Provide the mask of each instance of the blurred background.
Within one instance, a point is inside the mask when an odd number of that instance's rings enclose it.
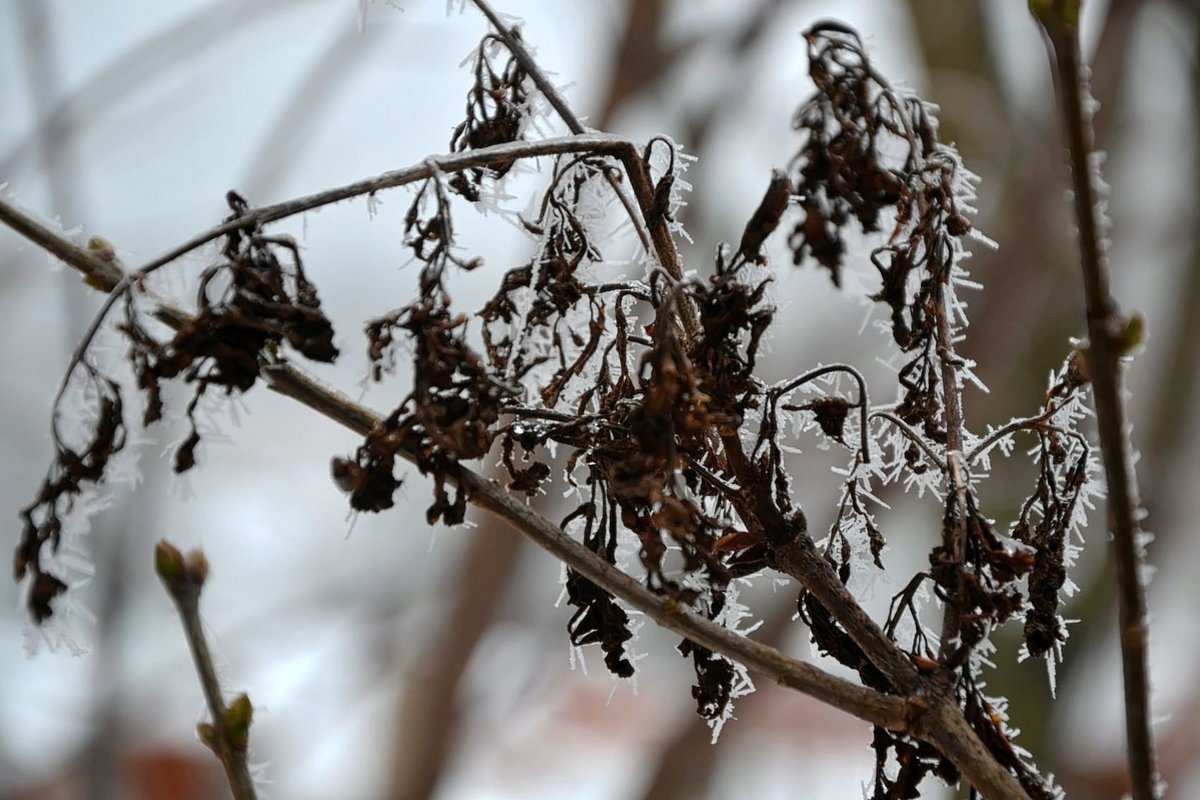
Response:
[[[422,520],[430,486],[412,469],[392,512],[353,519],[328,474],[329,457],[353,452],[356,436],[259,387],[242,401],[212,407],[199,469],[178,480],[162,455],[185,434],[175,422],[150,431],[140,449],[141,486],[114,488],[85,543],[95,575],[79,564],[79,601],[94,620],[48,636],[30,627],[11,582],[0,582],[0,799],[227,797],[218,765],[194,737],[204,705],[175,612],[150,569],[155,540],[205,549],[213,569],[201,606],[228,691],[248,691],[256,706],[251,748],[265,795],[278,798],[585,798],[860,797],[872,765],[868,727],[769,683],[741,702],[717,745],[693,713],[690,670],[671,637],[643,628],[635,683],[613,683],[597,654],[570,657],[558,564],[501,524],[476,513],[466,529],[429,529]],[[462,64],[487,28],[478,13],[436,0],[123,0],[0,0],[0,180],[8,197],[80,241],[103,235],[132,267],[219,221],[231,187],[256,204],[268,204],[416,162],[446,149],[471,81]],[[689,169],[687,265],[705,275],[717,241],[736,240],[770,177],[797,149],[789,118],[810,90],[799,32],[823,16],[841,17],[862,32],[881,72],[941,106],[942,131],[981,177],[978,226],[1001,245],[968,263],[985,290],[967,295],[972,320],[963,349],[992,393],[968,392],[965,408],[974,431],[1034,412],[1083,317],[1046,53],[1024,4],[1000,0],[590,0],[495,0],[500,9],[525,20],[524,34],[587,124],[640,139],[665,131],[700,159]],[[1129,370],[1132,420],[1156,571],[1151,589],[1153,688],[1162,770],[1175,797],[1200,797],[1200,644],[1194,610],[1200,600],[1196,350],[1200,343],[1200,220],[1196,0],[1086,2],[1084,46],[1093,59],[1099,145],[1108,152],[1114,292],[1125,308],[1145,314],[1150,339]],[[1074,623],[1052,702],[1044,663],[1016,663],[1016,629],[1002,636],[989,691],[1009,698],[1021,741],[1074,797],[1117,798],[1124,792],[1120,687],[1106,530],[1095,514],[1074,579],[1080,590],[1064,615]],[[3,416],[0,498],[10,545],[51,455],[47,410],[72,348],[101,300],[74,275],[5,229],[0,234],[0,410]],[[274,227],[298,237],[344,357],[316,374],[376,409],[390,409],[407,391],[403,375],[368,388],[362,322],[405,302],[416,282],[400,242],[405,193],[326,208]],[[780,320],[763,375],[778,380],[822,361],[850,360],[871,372],[877,402],[888,399],[885,338],[864,327],[865,305],[832,289],[823,271],[796,268],[774,241]],[[939,516],[936,506],[887,493],[888,573],[861,585],[875,614],[924,559]],[[502,271],[530,257],[530,242],[504,221],[461,208],[456,220],[464,247],[488,263],[453,289],[459,310],[479,308]],[[832,522],[839,484],[828,468],[843,458],[801,441],[795,491],[816,531]],[[796,590],[762,579],[746,598],[765,620],[756,636],[807,658],[804,625],[792,619]],[[1035,479],[1019,457],[985,486],[985,511],[1006,526]],[[213,250],[199,251],[165,272],[158,286],[187,298]],[[518,210],[538,183],[536,174],[509,183]],[[534,503],[553,519],[566,512],[555,490]]]

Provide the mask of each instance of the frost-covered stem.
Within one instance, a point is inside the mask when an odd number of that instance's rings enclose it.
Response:
[[[44,225],[17,207],[0,198],[0,221],[76,270],[83,275],[87,284],[100,291],[111,292],[129,277],[117,263],[102,258],[91,250],[80,247]],[[168,304],[161,304],[157,316],[164,322],[174,328],[180,327],[190,318],[185,310]]]
[[[928,711],[916,720],[913,727],[916,737],[931,743],[960,769],[966,779],[984,800],[1030,800],[1029,795],[1006,769],[998,763],[971,727],[954,700],[953,693],[944,687],[939,687],[931,694],[937,700],[932,702]]]
[[[103,284],[103,288],[107,291],[117,284],[123,276],[123,271],[116,265],[103,259],[95,253],[77,246],[43,225],[23,211],[0,198],[0,221],[18,233],[61,260],[74,266],[87,276],[94,277]]]
[[[1056,406],[1052,405],[1044,413],[1031,417],[1014,420],[996,430],[976,445],[965,457],[967,466],[969,466],[996,444],[1010,435],[1019,431],[1032,429],[1051,418],[1063,408],[1062,404]]]
[[[199,615],[199,599],[207,573],[207,562],[200,551],[193,551],[185,558],[175,547],[161,541],[154,550],[156,571],[177,609],[212,720],[206,731],[210,732],[205,742],[222,763],[229,785],[236,800],[254,800],[257,796],[246,758],[249,721],[249,713],[231,714],[231,708],[225,703]],[[239,701],[245,709],[250,709],[249,700],[243,696]]]
[[[621,156],[636,152],[636,147],[625,137],[595,134],[584,134],[529,142],[512,142],[456,153],[431,156],[412,166],[387,172],[342,186],[271,205],[254,208],[243,215],[210,229],[142,266],[137,272],[145,275],[199,247],[234,231],[272,222],[345,200],[403,186],[433,177],[438,173],[452,174],[471,169],[509,163],[514,160],[575,153]]]
[[[583,134],[585,130],[580,120],[575,115],[523,43],[504,22],[486,0],[471,0],[478,10],[487,18],[520,66],[526,72],[554,110],[574,134]]]
[[[869,419],[882,419],[893,425],[913,444],[920,448],[924,453],[943,473],[946,469],[946,465],[943,460],[915,430],[900,418],[888,412],[878,411],[870,413]]]
[[[737,433],[721,436],[730,467],[742,489],[741,497],[731,498],[745,524],[771,545],[770,565],[793,578],[819,601],[859,647],[870,661],[887,679],[897,693],[908,694],[919,690],[922,681],[915,667],[870,617],[838,578],[830,564],[818,550],[806,530],[797,530],[779,509],[768,488],[758,475],[757,468],[747,456]]]
[[[805,533],[786,545],[775,548],[773,566],[796,578],[814,595],[898,691],[908,696],[914,715],[907,733],[932,744],[958,767],[968,782],[989,800],[1028,800],[1028,795],[1013,776],[998,763],[970,726],[949,689],[919,674],[911,663],[886,636],[838,579],[830,566]]]
[[[1030,6],[1047,37],[1064,123],[1080,248],[1089,341],[1088,359],[1102,456],[1106,474],[1108,521],[1113,537],[1119,600],[1119,638],[1122,656],[1128,757],[1133,800],[1153,800],[1158,797],[1156,757],[1151,728],[1147,649],[1148,628],[1139,526],[1137,520],[1138,496],[1121,388],[1121,336],[1125,325],[1110,290],[1100,218],[1098,176],[1093,170],[1094,142],[1087,77],[1077,38],[1081,0],[1031,0]]]
[[[952,654],[959,644],[961,623],[961,570],[965,560],[967,511],[968,469],[963,457],[963,425],[962,392],[958,371],[962,361],[955,353],[950,320],[951,311],[947,294],[950,278],[948,273],[937,291],[936,338],[942,388],[943,418],[946,429],[946,471],[948,488],[956,507],[953,525],[943,531],[943,546],[955,569],[957,587],[953,595],[944,605],[940,655],[943,661]]]
[[[888,680],[898,693],[907,694],[922,691],[923,680],[912,663],[898,647],[891,641],[838,578],[832,566],[805,532],[793,540],[774,549],[772,566],[793,577],[812,594],[841,626],[872,663]]]
[[[840,372],[850,375],[858,385],[859,392],[857,405],[859,409],[860,419],[860,445],[863,463],[871,463],[870,440],[868,426],[868,419],[870,402],[865,380],[860,371],[851,365],[839,363],[821,366],[799,376],[778,389],[777,394],[782,395],[824,375],[836,372]]]

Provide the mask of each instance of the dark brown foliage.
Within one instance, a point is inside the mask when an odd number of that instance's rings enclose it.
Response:
[[[373,380],[392,375],[400,352],[411,354],[411,388],[348,456],[332,459],[332,476],[356,511],[380,512],[395,504],[397,460],[409,460],[434,483],[426,520],[455,526],[465,518],[464,463],[499,456],[510,490],[537,497],[558,471],[577,495],[562,527],[606,563],[616,565],[621,542],[635,549],[637,565],[622,564],[669,604],[713,619],[740,618],[733,581],[781,563],[784,545],[816,546],[842,586],[849,587],[859,560],[884,569],[885,534],[868,507],[879,450],[891,448],[888,480],[916,479],[936,469],[943,541],[892,602],[884,632],[933,685],[953,691],[967,719],[994,756],[1038,799],[1053,793],[1015,750],[998,710],[981,692],[979,649],[995,628],[1024,614],[1026,645],[1031,655],[1051,653],[1065,637],[1057,613],[1077,507],[1089,476],[1089,450],[1064,408],[1087,390],[1086,352],[1077,349],[1039,417],[1011,426],[1038,436],[1038,482],[1007,539],[980,510],[956,394],[968,365],[955,355],[954,277],[968,235],[970,184],[954,150],[940,144],[926,104],[892,89],[870,64],[857,33],[828,21],[804,34],[816,93],[794,116],[803,143],[786,171],[775,171],[735,250],[719,247],[711,276],[686,279],[649,259],[644,276],[613,278],[600,198],[627,180],[620,160],[593,154],[560,155],[531,218],[520,220],[537,241],[533,256],[499,276],[497,293],[474,314],[452,308],[449,270],[478,271],[484,262],[458,252],[453,225],[454,194],[473,202],[513,164],[430,177],[419,186],[404,219],[404,243],[420,266],[416,297],[365,325]],[[248,391],[286,346],[313,361],[334,360],[333,332],[292,241],[248,223],[227,235],[219,262],[202,273],[195,315],[164,342],[154,337],[129,293],[121,326],[149,425],[164,416],[162,381],[180,379],[194,388],[186,413],[192,428],[175,455],[177,472],[193,467],[200,438],[195,409],[210,386],[231,394]],[[849,237],[879,233],[870,256],[881,282],[871,299],[887,306],[893,342],[905,358],[897,374],[901,398],[890,414],[872,414],[865,381],[850,365],[823,366],[772,387],[755,374],[760,345],[776,318],[767,298],[764,247],[795,204],[800,212],[788,240],[796,264],[812,259],[840,285]],[[125,440],[121,393],[85,361],[77,365],[98,394],[96,424],[82,449],[65,446],[55,424],[56,459],[33,504],[22,511],[24,529],[15,557],[16,578],[31,577],[30,612],[42,622],[67,584],[44,566],[60,543],[62,519],[86,485],[96,483]],[[534,97],[523,69],[494,34],[480,42],[465,121],[455,129],[450,148],[459,153],[518,140]],[[813,543],[785,461],[787,413],[847,453],[850,463],[833,525],[823,542]],[[635,670],[626,648],[633,635],[628,610],[588,579],[568,570],[569,638],[575,646],[599,644],[610,672],[628,678]],[[874,731],[875,800],[918,797],[925,777],[958,780],[954,766],[932,746],[881,728]],[[911,693],[838,619],[811,591],[802,590],[796,605],[819,650],[855,671],[864,685],[889,695]],[[642,153],[639,225],[662,232],[674,209],[679,158],[669,139],[656,136]],[[707,720],[725,720],[741,687],[739,666],[686,640],[678,648],[693,663],[697,709]],[[920,613],[923,590],[931,590],[947,611],[943,631],[928,631]],[[651,183],[651,154],[666,147],[670,158]],[[231,220],[247,218],[247,203],[230,192]],[[857,382],[857,400],[842,397],[837,379]]]
[[[479,260],[462,260],[453,251],[454,238],[447,198],[440,177],[424,182],[405,217],[405,243],[423,265],[420,277],[420,296],[413,302],[366,325],[373,375],[378,381],[392,364],[396,333],[404,332],[413,349],[413,390],[367,437],[353,459],[333,459],[334,473],[347,476],[352,505],[356,510],[379,511],[392,506],[391,494],[401,483],[392,475],[397,454],[406,453],[422,473],[434,477],[435,496],[425,515],[431,524],[441,519],[448,525],[460,524],[465,519],[466,497],[460,486],[451,498],[447,486],[460,484],[459,460],[479,458],[490,449],[502,404],[514,391],[491,373],[484,361],[465,341],[466,317],[452,313],[443,283],[447,266],[473,270],[482,264]]]
[[[228,394],[247,392],[258,380],[262,358],[279,358],[279,348],[285,343],[302,355],[315,361],[331,361],[337,356],[331,324],[322,313],[315,287],[306,279],[297,247],[288,237],[268,237],[256,227],[235,230],[226,237],[221,260],[201,275],[196,315],[178,329],[170,340],[161,343],[148,331],[138,313],[132,292],[126,294],[125,319],[118,327],[129,343],[128,357],[139,389],[147,396],[142,425],[149,425],[163,418],[162,381],[179,379],[196,387],[185,411],[192,428],[176,452],[175,470],[182,473],[196,464],[195,451],[201,439],[194,414],[200,399],[210,386],[219,386]],[[87,484],[99,484],[112,457],[125,445],[125,425],[120,387],[114,380],[102,376],[84,359],[72,366],[86,372],[86,382],[97,390],[97,418],[88,444],[80,451],[66,445],[58,429],[59,401],[55,404],[53,433],[58,456],[34,503],[21,512],[25,525],[15,558],[15,573],[18,581],[29,571],[34,576],[29,609],[39,623],[52,614],[50,601],[67,589],[63,580],[43,571],[42,556],[52,554],[59,547],[62,519]],[[230,191],[231,220],[244,216],[249,209],[244,199]]]
[[[51,601],[65,592],[69,586],[49,569],[48,563],[60,547],[64,517],[70,512],[81,493],[100,482],[110,459],[124,447],[126,437],[120,388],[115,382],[102,376],[85,360],[78,365],[86,374],[85,380],[97,390],[98,416],[89,439],[83,447],[78,449],[68,446],[59,432],[57,401],[53,414],[52,433],[56,448],[56,457],[33,502],[21,510],[22,532],[14,553],[14,577],[18,582],[29,575],[31,583],[27,603],[32,618],[39,624],[47,620],[54,612]]]
[[[952,351],[955,325],[951,282],[971,227],[962,197],[970,197],[969,176],[963,171],[955,152],[936,141],[936,125],[922,100],[896,92],[872,67],[856,34],[839,23],[821,23],[805,34],[816,95],[800,108],[794,120],[805,141],[790,168],[802,214],[789,239],[796,264],[812,257],[840,285],[848,230],[885,234],[885,241],[869,254],[882,285],[870,298],[888,305],[893,339],[901,351],[912,354],[898,372],[902,398],[893,412],[923,444],[912,440],[902,455],[905,467],[918,476],[930,468],[921,450],[947,446],[953,424],[944,406],[944,375],[967,367]],[[910,657],[952,673],[970,719],[983,734],[980,708],[989,707],[978,689],[978,668],[970,656],[998,625],[1026,612],[1026,638],[1030,654],[1041,655],[1062,638],[1056,609],[1065,574],[1063,548],[1075,495],[1086,479],[1086,449],[1075,452],[1075,471],[1061,478],[1044,461],[1038,492],[1023,511],[1015,535],[1020,544],[1005,543],[980,511],[968,476],[959,490],[951,485],[944,497],[943,543],[930,553],[930,572],[916,576],[894,600],[886,631],[894,638],[904,617],[914,629]],[[876,799],[916,797],[925,774],[947,774],[948,762],[902,736],[877,729]],[[827,556],[845,583],[852,555],[844,526],[852,524],[865,533],[876,565],[881,567],[882,533],[862,507],[851,480],[827,545]],[[820,648],[860,672],[865,684],[875,680],[857,647],[822,612],[820,606],[802,594],[801,609]],[[1050,788],[1014,753],[1002,722],[988,716],[985,742],[1034,797],[1050,796]],[[916,594],[928,579],[941,602],[952,607],[941,654],[935,654],[917,612]],[[783,406],[784,410],[810,410],[825,435],[841,442],[849,404],[836,396]],[[1039,435],[1048,454],[1066,436],[1048,423]],[[888,749],[901,768],[895,781],[883,774]],[[1064,399],[1080,385],[1075,372],[1068,372],[1061,389]],[[761,432],[774,433],[773,419],[767,419]],[[1026,522],[1036,505],[1039,525]]]
[[[456,127],[450,142],[451,152],[461,152],[519,140],[529,109],[530,92],[526,85],[528,76],[515,58],[510,57],[502,68],[498,69],[493,61],[495,52],[503,47],[501,37],[489,35],[483,38],[477,51],[474,68],[475,81],[468,95],[465,120]],[[471,169],[452,176],[448,185],[452,190],[473,202],[479,200],[479,187],[489,172],[481,169]],[[512,168],[513,161],[491,167],[490,174],[492,178],[500,178]]]
[[[143,325],[134,306],[132,294],[127,295],[125,320],[119,327],[130,344],[129,358],[139,387],[147,396],[143,425],[150,425],[162,416],[161,381],[179,378],[196,388],[185,411],[192,429],[175,453],[175,472],[184,472],[196,465],[195,452],[201,440],[195,415],[200,399],[211,386],[221,387],[227,395],[250,390],[259,378],[262,359],[271,356],[283,343],[310,360],[331,363],[337,356],[332,325],[322,312],[316,289],[305,275],[297,244],[289,237],[270,237],[256,227],[235,230],[226,237],[221,260],[201,273],[196,314],[176,331],[171,340],[159,343]],[[227,198],[232,212],[229,221],[244,216],[249,209],[245,200],[232,191]]]

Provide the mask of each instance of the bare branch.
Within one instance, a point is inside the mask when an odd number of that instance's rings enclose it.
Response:
[[[1147,648],[1148,629],[1143,571],[1142,534],[1138,521],[1139,502],[1121,386],[1123,342],[1127,324],[1111,294],[1105,250],[1092,122],[1090,90],[1080,50],[1078,26],[1082,0],[1033,0],[1029,6],[1046,34],[1064,123],[1079,240],[1089,340],[1088,356],[1102,457],[1108,486],[1108,521],[1113,537],[1119,601],[1119,636],[1122,658],[1129,766],[1134,800],[1151,800],[1160,796],[1150,709]]]

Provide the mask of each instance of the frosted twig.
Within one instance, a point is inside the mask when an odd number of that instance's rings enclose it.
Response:
[[[946,463],[911,426],[890,412],[878,411],[870,413],[870,419],[883,419],[895,426],[906,438],[919,447],[932,462],[944,473],[946,469]]]
[[[778,397],[824,375],[836,372],[840,372],[850,375],[858,385],[859,393],[857,405],[860,413],[860,431],[861,451],[864,463],[871,463],[869,432],[868,428],[869,398],[865,380],[860,372],[851,365],[843,364],[831,364],[814,369],[797,377],[772,392]]]
[[[965,456],[965,462],[969,466],[995,444],[1009,435],[1018,431],[1034,428],[1040,423],[1050,419],[1064,407],[1059,405],[1050,408],[1041,414],[1032,417],[1014,420],[996,430],[981,441]]]

